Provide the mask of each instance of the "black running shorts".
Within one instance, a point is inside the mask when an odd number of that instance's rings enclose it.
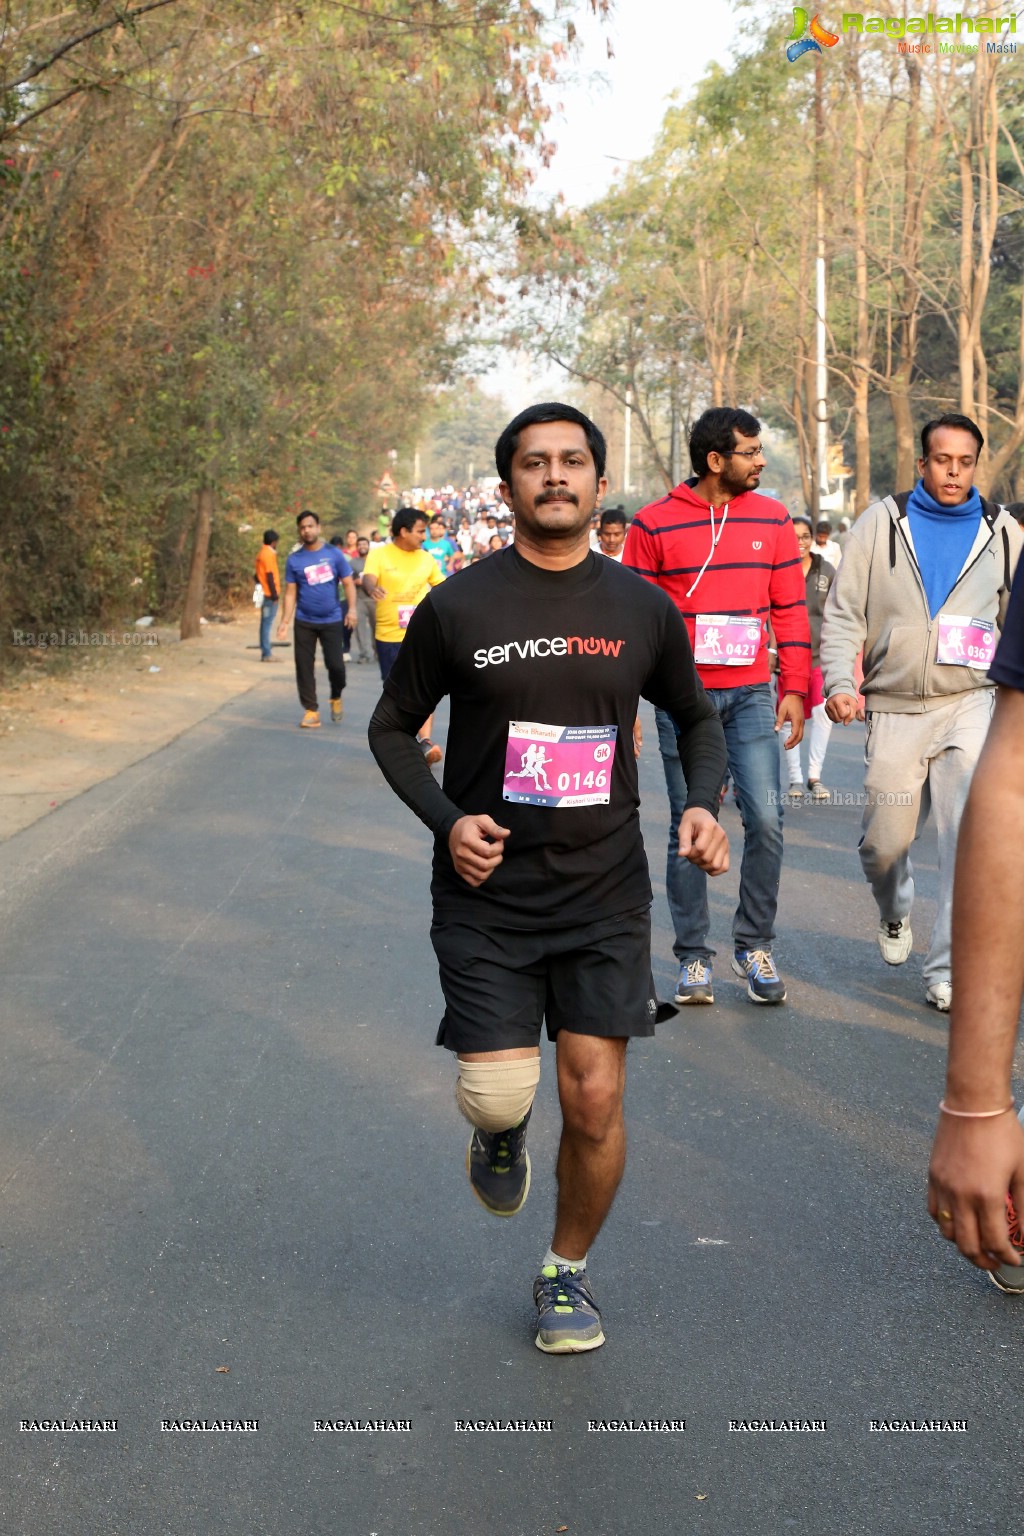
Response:
[[[650,908],[574,927],[527,931],[435,919],[430,935],[438,959],[445,1009],[435,1042],[455,1052],[470,1053],[538,1046],[543,1021],[551,1040],[562,1030],[598,1037],[653,1036],[658,1008],[650,966]]]

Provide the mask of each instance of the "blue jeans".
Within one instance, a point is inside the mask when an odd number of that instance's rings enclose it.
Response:
[[[278,602],[269,600],[265,597],[260,613],[259,643],[262,659],[269,659],[272,654],[272,647],[271,632],[278,608]]]
[[[772,946],[783,852],[779,757],[772,688],[768,683],[708,690],[708,696],[720,714],[726,739],[729,771],[734,781],[744,832],[738,906],[733,921],[733,942],[735,950]],[[710,927],[706,874],[678,854],[678,828],[686,798],[686,785],[678,753],[676,728],[668,713],[655,711],[670,805],[666,890],[675,933],[674,954],[681,963],[697,957],[710,961],[715,952],[706,944]]]
[[[377,656],[382,682],[386,680],[397,658],[401,648],[402,642],[388,642],[377,639],[376,644]]]

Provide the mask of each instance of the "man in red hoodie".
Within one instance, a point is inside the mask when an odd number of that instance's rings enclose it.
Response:
[[[803,735],[805,697],[809,685],[811,646],[801,562],[791,518],[782,503],[756,493],[765,461],[757,418],[740,409],[717,407],[704,412],[692,429],[688,445],[695,476],[637,514],[627,538],[622,562],[668,592],[684,618],[702,683],[721,715],[744,831],[738,907],[733,921],[734,971],[746,979],[748,996],[755,1003],[776,1004],[785,1001],[786,989],[771,955],[783,851],[782,809],[777,732],[787,720],[792,725],[787,750],[796,747]],[[658,727],[671,811],[666,886],[675,932],[674,952],[681,968],[675,994],[678,1004],[714,1002],[706,875],[678,854],[678,826],[687,795],[671,719],[658,711]],[[769,618],[776,638],[782,698],[776,709],[769,674],[767,623]]]

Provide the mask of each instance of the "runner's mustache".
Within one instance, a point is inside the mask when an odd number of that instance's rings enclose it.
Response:
[[[566,490],[561,491],[557,490],[541,493],[535,500],[535,507],[551,501],[567,501],[577,506],[579,505],[578,497]]]

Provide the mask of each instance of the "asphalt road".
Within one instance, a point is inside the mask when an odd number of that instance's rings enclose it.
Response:
[[[531,1283],[550,1236],[558,1118],[550,1047],[531,1129],[534,1186],[515,1221],[491,1219],[469,1193],[449,1056],[432,1045],[441,1003],[428,935],[428,835],[381,782],[364,738],[378,683],[369,668],[352,668],[345,725],[302,734],[289,668],[171,745],[7,842],[0,855],[3,987],[0,1002],[0,1259],[3,1265],[0,1532],[94,1536],[357,1536],[570,1535],[1006,1531],[1019,1468],[1016,1380],[1024,1302],[1002,1296],[939,1240],[924,1215],[924,1175],[944,1063],[945,1021],[924,1006],[920,963],[934,908],[934,839],[920,842],[914,955],[899,971],[883,966],[855,852],[858,808],[809,805],[790,812],[776,954],[791,991],[786,1007],[756,1008],[726,970],[737,873],[712,886],[718,1002],[683,1015],[630,1051],[628,1172],[590,1265],[609,1343],[585,1357],[547,1358],[533,1347]],[[655,886],[655,974],[665,995],[674,979],[662,870],[667,811],[652,719],[641,777]],[[825,780],[853,796],[860,789],[862,730],[834,733]],[[871,1420],[967,1420],[965,1432],[872,1431]],[[590,1420],[685,1420],[683,1432],[600,1432]],[[825,1420],[824,1431],[746,1433],[729,1421]],[[23,1430],[21,1421],[116,1419],[115,1431]],[[258,1430],[187,1433],[160,1425],[198,1419],[258,1422]],[[518,1433],[456,1430],[470,1420],[551,1422],[551,1429]],[[407,1421],[407,1430],[317,1432],[315,1421]]]

